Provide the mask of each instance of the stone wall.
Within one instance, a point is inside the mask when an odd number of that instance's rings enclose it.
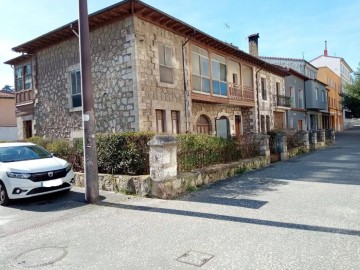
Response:
[[[97,132],[137,131],[138,127],[137,103],[136,99],[137,95],[135,84],[136,79],[135,66],[135,39],[133,21],[132,17],[125,19],[90,32],[92,69],[91,67],[97,126]],[[34,130],[36,135],[50,137],[72,137],[81,136],[82,123],[81,116],[81,108],[72,108],[71,97],[71,85],[70,72],[79,68],[79,47],[78,40],[74,34],[74,38],[42,50],[37,54],[38,80],[38,86],[35,92]]]

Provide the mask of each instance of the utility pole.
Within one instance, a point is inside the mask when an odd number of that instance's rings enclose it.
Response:
[[[79,44],[80,62],[82,98],[83,133],[84,137],[83,141],[84,143],[84,156],[85,178],[85,200],[90,203],[96,203],[99,196],[98,171],[95,131],[95,118],[94,105],[93,90],[91,78],[90,44],[89,31],[88,17],[87,0],[79,0]]]

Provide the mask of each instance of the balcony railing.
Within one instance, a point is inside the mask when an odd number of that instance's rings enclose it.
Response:
[[[254,92],[252,87],[249,87],[237,85],[233,83],[228,83],[229,94],[229,98],[231,99],[247,101],[254,101]]]
[[[26,90],[16,91],[15,96],[16,94],[16,105],[21,105],[23,103],[28,103],[33,101],[33,90],[31,89]]]
[[[281,95],[278,95],[274,96],[274,101],[276,105],[276,106],[285,107],[291,107],[291,98],[288,96]]]

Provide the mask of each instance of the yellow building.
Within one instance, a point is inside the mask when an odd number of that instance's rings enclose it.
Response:
[[[328,105],[330,116],[330,124],[329,122],[330,128],[335,128],[335,131],[343,131],[342,101],[342,97],[340,96],[341,92],[341,78],[335,73],[330,69],[325,66],[318,68],[317,79],[323,83],[327,84],[328,94]]]
[[[9,140],[9,141],[18,139],[17,138],[17,123],[15,115],[15,94],[11,92],[1,91],[0,92],[0,140]]]

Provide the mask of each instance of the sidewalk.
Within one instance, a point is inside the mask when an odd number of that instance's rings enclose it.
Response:
[[[0,207],[0,269],[22,269],[31,267],[37,269],[263,269],[359,269],[360,261],[360,165],[360,128],[355,128],[338,135],[336,145],[255,171],[217,183],[178,199],[169,201],[128,196],[106,192],[102,193],[101,202],[97,205],[88,205],[84,203],[83,189],[76,188],[67,195],[33,200],[18,203],[9,208]]]

